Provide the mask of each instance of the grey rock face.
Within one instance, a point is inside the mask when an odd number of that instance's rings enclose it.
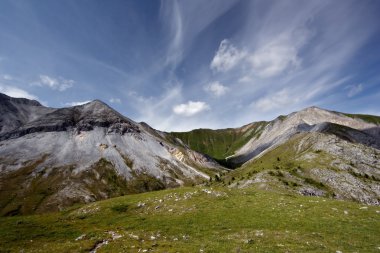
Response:
[[[293,113],[285,117],[277,119],[269,123],[264,129],[259,137],[251,139],[247,144],[235,152],[233,156],[229,157],[229,160],[236,163],[244,163],[284,143],[297,134],[304,132],[323,132],[338,135],[343,139],[353,142],[361,143],[380,149],[380,126],[375,124],[352,118],[344,115],[340,113],[324,110],[317,107],[310,107],[298,112]]]
[[[380,205],[380,199],[380,126],[373,123],[364,121],[358,117],[352,118],[340,113],[320,109],[316,107],[311,107],[284,117],[280,117],[266,125],[260,136],[252,139],[232,156],[227,159],[239,163],[244,163],[241,170],[245,171],[250,169],[263,170],[252,178],[240,183],[240,187],[258,184],[264,184],[268,187],[276,187],[294,193],[310,196],[328,196],[340,199],[352,200],[371,205]],[[273,152],[282,160],[273,162],[273,166],[282,171],[277,173],[267,168],[261,168],[257,161],[269,160],[273,159]],[[282,149],[282,153],[277,152]]]
[[[15,127],[10,131],[8,131],[0,135],[0,140],[4,140],[23,136],[27,134],[39,132],[54,132],[65,131],[75,129],[78,133],[82,131],[90,131],[94,129],[94,127],[100,127],[107,128],[109,132],[117,132],[123,134],[127,132],[139,132],[139,128],[137,124],[131,120],[121,115],[105,104],[103,102],[95,100],[95,101],[79,106],[50,110],[38,110],[42,112],[38,116],[30,119],[24,120],[24,124]],[[30,107],[30,111],[34,109]],[[44,107],[40,106],[39,109]]]
[[[28,122],[38,118],[54,110],[55,109],[43,107],[39,102],[22,98],[13,98],[6,95],[0,93],[0,136],[5,133],[18,128]]]
[[[190,149],[180,141],[143,123],[138,123],[120,114],[102,102],[98,100],[79,106],[58,109],[45,107],[36,101],[12,98],[0,93],[0,213],[9,215],[60,209],[79,202],[87,202],[132,193],[201,182],[225,169],[208,157]],[[264,124],[259,133],[230,158],[234,162],[249,166],[249,162],[259,158],[299,136],[305,136],[292,147],[288,147],[295,151],[293,159],[310,165],[303,171],[283,174],[301,186],[296,192],[304,195],[320,196],[332,190],[337,198],[353,199],[370,204],[379,204],[380,187],[378,183],[380,179],[380,129],[379,125],[333,112],[311,107]],[[264,172],[257,174],[256,179],[246,181],[244,185],[269,182],[278,182],[271,176]],[[305,183],[303,177],[311,177],[314,181],[324,183],[325,189]]]
[[[370,205],[380,205],[380,150],[363,144],[343,139],[336,135],[327,132],[310,132],[297,134],[288,141],[280,145],[276,148],[268,151],[261,156],[248,162],[237,170],[248,171],[253,169],[261,171],[239,185],[243,187],[265,183],[266,186],[279,189],[293,193],[296,193],[308,196],[324,196],[347,200],[352,200]],[[273,168],[262,168],[261,161],[273,160],[274,156],[279,158],[273,162]]]
[[[64,207],[75,202],[81,202],[92,201],[117,195],[176,186],[208,180],[209,176],[223,169],[217,163],[201,154],[191,150],[179,143],[174,143],[167,139],[164,133],[159,132],[144,124],[137,123],[123,116],[102,102],[98,100],[79,106],[57,109],[43,107],[36,101],[13,99],[5,96],[3,100],[4,105],[2,110],[8,112],[0,116],[3,125],[0,137],[0,206],[4,214],[15,211],[25,213],[31,212],[21,204],[21,209],[17,209],[19,200],[40,191],[48,193],[34,210],[44,210],[48,207]],[[8,191],[12,187],[7,184],[12,179],[23,183],[23,187]],[[49,186],[48,181],[54,181],[57,187]],[[34,185],[47,186],[42,189]]]

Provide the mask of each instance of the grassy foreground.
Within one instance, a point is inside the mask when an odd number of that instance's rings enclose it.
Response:
[[[348,252],[380,252],[380,207],[366,206],[356,203],[313,197],[292,196],[280,193],[250,189],[239,189],[194,187],[159,191],[120,197],[76,207],[57,213],[40,215],[5,217],[0,218],[0,252],[212,252]]]

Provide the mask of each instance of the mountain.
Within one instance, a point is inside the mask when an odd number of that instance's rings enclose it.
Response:
[[[253,131],[253,136],[239,143],[246,142],[232,150],[223,154],[226,164],[242,165],[221,179],[222,184],[232,187],[255,187],[307,195],[327,196],[342,199],[356,200],[363,203],[379,205],[380,199],[380,116],[345,114],[326,110],[316,107],[311,107],[285,116],[281,116],[270,122],[261,122]],[[218,133],[225,141],[230,132],[239,133],[239,129],[209,130],[199,130],[180,134],[174,133],[193,149],[198,150],[199,143],[190,142],[186,137],[195,133],[203,137],[199,140],[211,140],[215,143],[222,142],[222,138],[218,139],[214,133]],[[199,150],[213,156],[213,146],[206,141],[204,146]],[[233,147],[234,141],[225,142],[226,147]]]
[[[77,203],[88,202],[133,193],[199,183],[208,180],[210,176],[225,170],[208,156],[189,149],[165,133],[155,130],[144,123],[137,123],[123,116],[99,100],[78,106],[57,109],[45,107],[36,101],[10,97],[0,94],[0,210],[3,215],[21,214],[59,210]]]
[[[52,111],[54,109],[44,107],[37,101],[33,100],[29,100],[24,98],[13,98],[1,93],[0,94],[0,135],[4,133],[8,132],[21,126],[26,123],[35,119]]]
[[[380,147],[380,129],[379,125],[369,122],[364,121],[359,117],[352,117],[339,113],[321,109],[317,107],[311,107],[291,114],[284,117],[280,117],[275,120],[268,123],[257,138],[252,138],[249,142],[234,153],[234,155],[228,158],[236,162],[245,162],[268,150],[285,142],[297,134],[305,132],[332,132],[334,127],[330,127],[334,124],[342,127],[340,128],[341,138],[345,138],[350,141],[360,143],[379,149]]]
[[[65,108],[51,108],[43,106],[37,101],[0,95],[0,214],[5,215],[24,214],[60,210],[78,203],[86,203],[122,195],[202,183],[234,188],[254,188],[299,195],[322,196],[356,201],[373,205],[380,205],[380,116],[347,114],[312,107],[277,118],[271,121],[254,122],[241,127],[215,130],[199,129],[188,132],[165,133],[154,129],[145,123],[138,123],[120,114],[98,99],[83,105]]]

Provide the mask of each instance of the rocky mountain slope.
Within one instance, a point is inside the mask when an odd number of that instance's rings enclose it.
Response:
[[[246,187],[251,186],[268,189],[286,191],[305,195],[324,196],[354,200],[369,204],[380,205],[380,117],[375,116],[346,114],[325,110],[315,107],[311,107],[285,116],[281,116],[270,122],[261,122],[259,127],[255,129],[255,134],[231,155],[225,154],[226,164],[237,164],[242,166],[218,180],[223,184],[232,187]],[[203,139],[208,140],[214,138],[215,142],[215,135],[208,135],[206,130],[197,130],[202,132]],[[194,132],[175,134],[180,138],[187,141],[183,136],[189,135]],[[190,142],[190,146],[197,151],[197,146]],[[238,131],[239,129],[232,130],[228,129],[219,131]],[[225,146],[230,146],[231,142]]]
[[[206,182],[212,179],[216,184],[240,188],[250,187],[305,195],[322,196],[353,200],[368,204],[378,205],[380,201],[380,116],[345,114],[312,107],[266,122],[255,122],[242,127],[216,130],[200,129],[182,133],[168,133],[157,131],[146,124],[132,121],[98,100],[79,106],[58,109],[45,107],[36,101],[9,97],[0,93],[0,210],[2,215],[10,215],[57,210],[79,203],[88,202],[128,194]],[[233,171],[226,170],[223,166],[232,167]]]
[[[305,132],[328,132],[331,127],[331,123],[341,126],[346,128],[345,129],[340,137],[345,138],[351,141],[361,143],[379,149],[380,147],[380,126],[371,122],[367,122],[358,117],[350,117],[343,114],[321,109],[317,107],[310,107],[283,117],[280,117],[268,123],[259,136],[252,138],[249,142],[234,153],[234,155],[228,158],[233,160],[235,162],[241,162],[243,163],[287,141],[297,134]]]
[[[102,102],[97,100],[80,106],[56,109],[44,107],[36,101],[10,97],[0,94],[0,206],[1,214],[8,215],[61,209],[79,202],[88,202],[121,195],[197,183],[208,179],[210,176],[224,169],[208,157],[189,149],[174,139],[166,138],[166,134],[155,130],[143,123],[137,123],[121,115]]]

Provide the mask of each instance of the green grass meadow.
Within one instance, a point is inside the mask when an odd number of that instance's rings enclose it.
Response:
[[[59,212],[40,215],[0,217],[0,252],[90,252],[95,249],[99,252],[335,252],[380,252],[380,206],[366,206],[358,203],[313,197],[294,196],[278,192],[262,191],[251,188],[243,189],[200,187],[179,188],[125,196],[78,206]]]

